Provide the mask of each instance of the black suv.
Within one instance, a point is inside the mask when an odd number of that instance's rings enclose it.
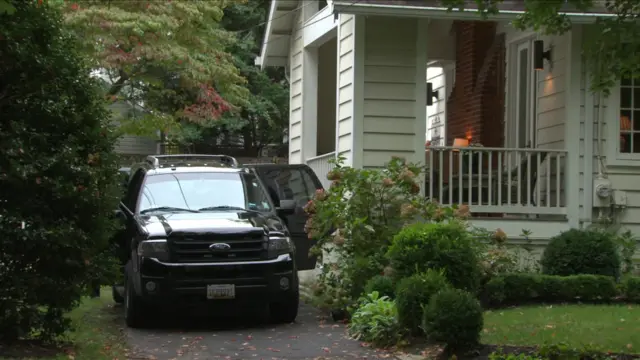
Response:
[[[293,322],[297,315],[299,298],[296,250],[287,225],[281,218],[296,219],[295,228],[305,219],[297,219],[301,205],[321,185],[313,173],[312,186],[301,200],[274,198],[274,188],[268,188],[257,174],[257,167],[240,167],[234,158],[222,155],[158,155],[147,157],[146,161],[131,168],[127,189],[117,215],[126,225],[116,238],[124,266],[124,303],[126,324],[131,327],[144,326],[149,318],[159,313],[149,311],[152,307],[163,306],[199,305],[238,308],[253,305],[269,305],[271,319],[277,322]]]

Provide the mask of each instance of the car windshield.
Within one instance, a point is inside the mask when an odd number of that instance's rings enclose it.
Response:
[[[137,211],[147,213],[155,211],[162,212],[195,211],[216,211],[228,209],[243,209],[266,212],[272,210],[267,195],[254,174],[235,172],[204,172],[202,173],[175,173],[152,175],[146,178]]]

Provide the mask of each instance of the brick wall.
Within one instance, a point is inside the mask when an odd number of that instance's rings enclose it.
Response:
[[[463,138],[468,135],[472,136],[472,140],[477,141],[488,147],[503,147],[504,129],[504,107],[505,49],[504,34],[496,35],[496,23],[477,21],[458,21],[453,24],[456,35],[456,58],[455,81],[452,92],[447,102],[447,145],[451,146],[454,138]]]

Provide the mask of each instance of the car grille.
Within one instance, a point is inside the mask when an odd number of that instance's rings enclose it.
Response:
[[[259,232],[247,233],[238,234],[200,235],[171,236],[169,241],[171,251],[172,261],[180,263],[215,262],[250,261],[257,260],[267,259],[267,238],[263,231]],[[211,245],[219,243],[229,245],[229,249],[210,249]]]

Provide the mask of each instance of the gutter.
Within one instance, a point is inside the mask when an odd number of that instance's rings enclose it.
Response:
[[[466,9],[449,11],[447,8],[441,7],[378,4],[358,3],[348,4],[338,3],[334,1],[334,12],[355,15],[380,15],[418,18],[416,17],[458,20],[480,20],[480,16],[477,9]],[[568,16],[571,21],[576,24],[585,24],[594,23],[597,18],[608,17],[616,17],[616,14],[602,13],[559,12]],[[496,14],[489,14],[487,20],[499,21],[504,20],[513,20],[525,13],[525,11],[509,10],[503,10]]]
[[[258,65],[262,71],[264,68],[263,59],[264,59],[268,49],[268,45],[270,41],[271,29],[274,15],[278,4],[278,0],[272,0],[266,25],[267,25],[265,31],[263,41],[261,47],[261,51],[260,55],[255,58],[254,63],[257,67]]]

